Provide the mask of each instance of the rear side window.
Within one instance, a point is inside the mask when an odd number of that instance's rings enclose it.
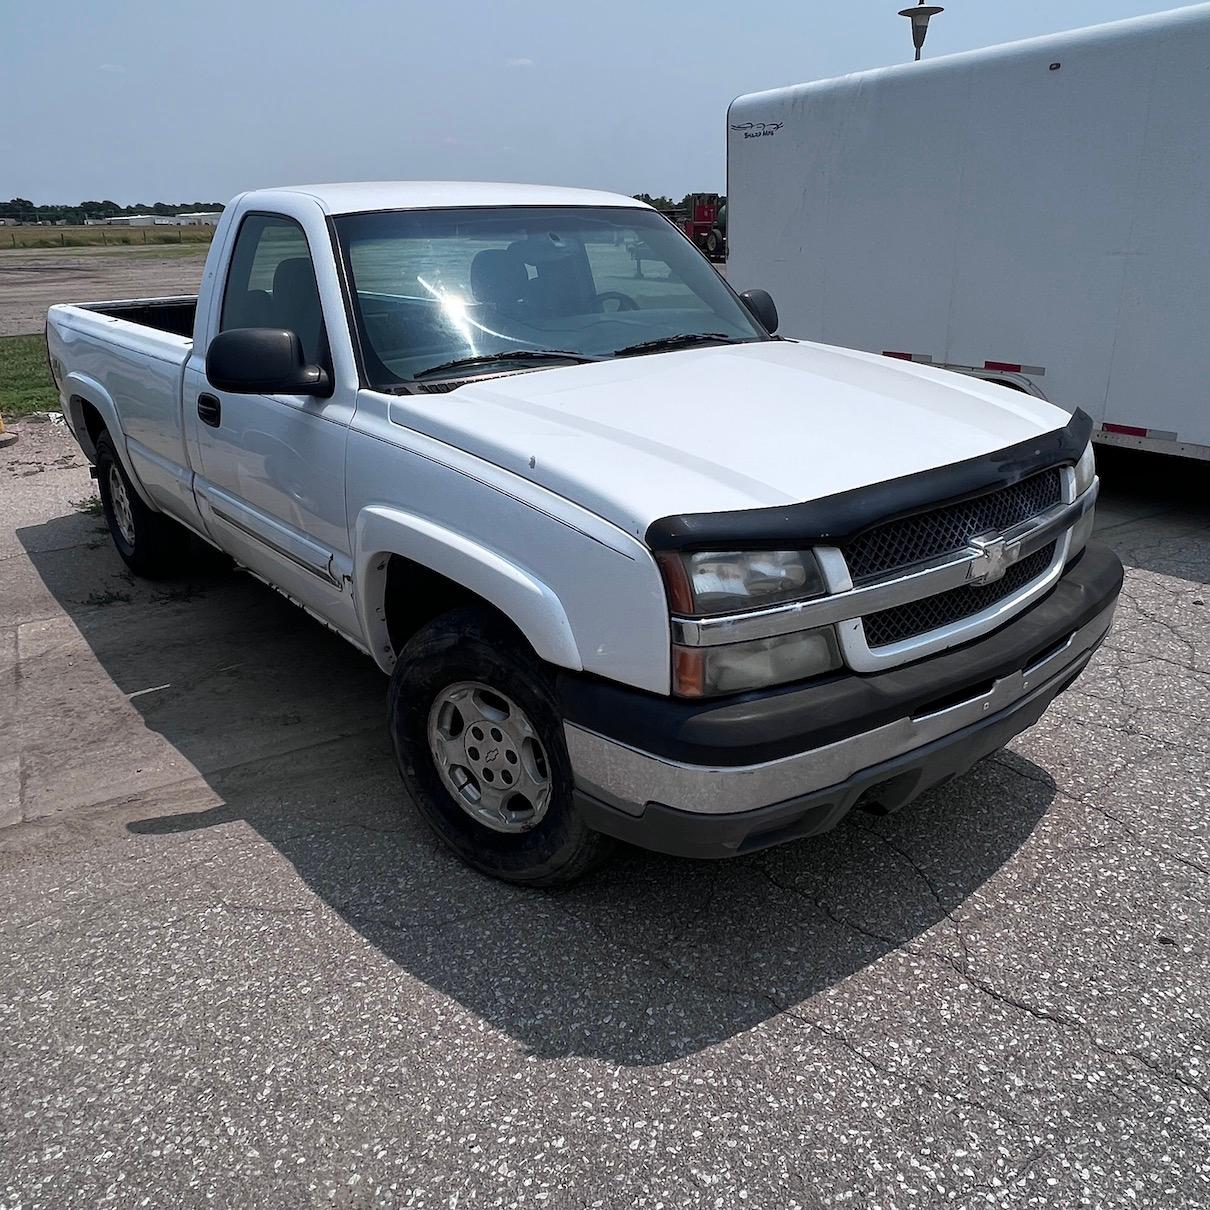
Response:
[[[327,343],[313,262],[302,227],[291,219],[275,215],[251,214],[243,220],[232,255],[220,321],[220,331],[248,327],[289,328],[299,335],[308,362],[323,364],[327,361]]]

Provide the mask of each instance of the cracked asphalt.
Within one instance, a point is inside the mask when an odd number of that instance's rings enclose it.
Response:
[[[700,864],[627,851],[593,879],[563,894],[520,891],[479,878],[440,849],[403,803],[384,728],[385,682],[363,657],[251,579],[214,571],[160,586],[131,580],[87,505],[93,485],[61,426],[29,423],[0,457],[0,1064],[0,1206],[321,1206],[1082,1207],[1210,1207],[1210,829],[1208,819],[1210,676],[1210,512],[1204,468],[1106,456],[1100,528],[1129,569],[1116,627],[1084,678],[1008,750],[895,816],[856,815],[830,835],[728,863]]]

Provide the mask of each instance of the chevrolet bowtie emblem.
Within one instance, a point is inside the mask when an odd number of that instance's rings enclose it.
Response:
[[[978,553],[978,557],[971,564],[968,580],[973,584],[986,584],[998,581],[1017,558],[1018,548],[1009,546],[1002,535],[972,538],[970,544]]]

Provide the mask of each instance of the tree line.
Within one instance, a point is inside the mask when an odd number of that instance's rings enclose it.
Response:
[[[174,216],[183,212],[204,211],[222,211],[223,203],[213,201],[136,203],[122,206],[111,200],[89,200],[72,205],[62,204],[36,205],[28,199],[16,197],[0,204],[0,218],[14,219],[26,223],[66,221],[73,224],[81,224],[85,220],[137,214],[151,214],[163,216]]]
[[[701,194],[693,193],[687,194],[678,202],[664,195],[654,196],[646,193],[632,195],[636,199],[649,205],[658,210],[669,213],[686,212],[692,208],[694,198],[699,197]]]

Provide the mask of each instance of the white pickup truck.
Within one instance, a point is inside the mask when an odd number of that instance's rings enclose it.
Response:
[[[1123,574],[1116,556],[1089,540],[1097,488],[1088,419],[1027,395],[938,370],[776,337],[776,308],[761,290],[737,296],[686,238],[648,206],[611,194],[513,185],[383,182],[248,192],[224,210],[197,297],[51,307],[47,344],[66,419],[94,467],[115,546],[133,572],[159,577],[182,567],[195,535],[220,549],[367,653],[391,679],[387,712],[408,795],[439,836],[476,868],[530,885],[568,881],[590,867],[613,837],[680,855],[711,857],[745,852],[828,829],[857,805],[891,810],[963,770],[1031,724],[1083,668],[1109,628]]]

